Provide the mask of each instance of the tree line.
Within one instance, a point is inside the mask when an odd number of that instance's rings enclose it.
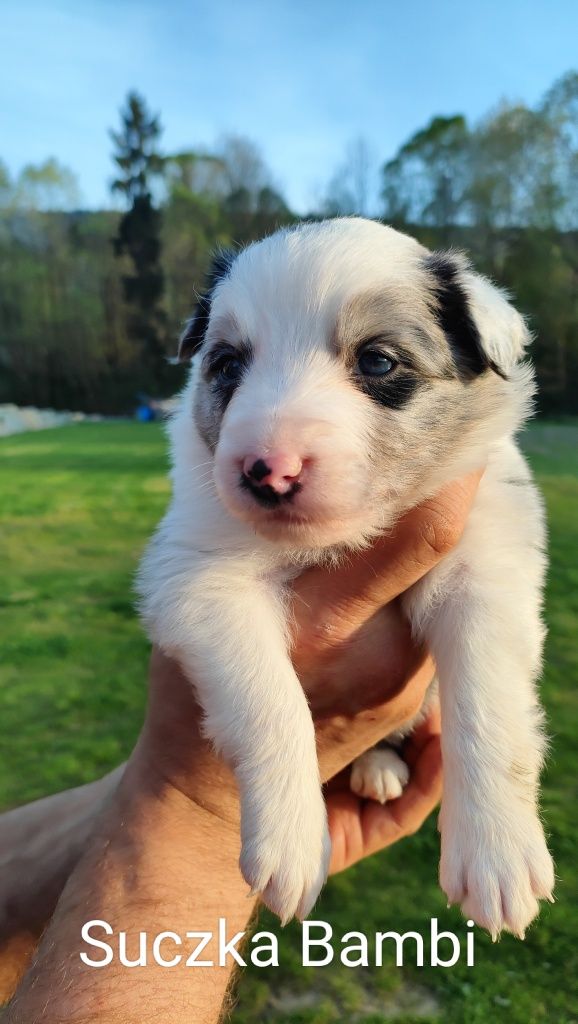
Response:
[[[181,324],[189,313],[212,252],[218,246],[242,245],[296,220],[257,147],[250,140],[230,134],[211,147],[172,154],[162,153],[162,126],[139,95],[128,95],[111,142],[116,174],[111,186],[121,208],[96,211],[79,210],[79,191],[74,175],[52,158],[38,166],[27,166],[12,180],[0,162],[0,401],[121,414],[131,413],[140,395],[161,396],[174,392],[182,384],[182,368],[170,364]],[[572,71],[557,82],[534,108],[504,102],[474,126],[462,116],[436,117],[407,140],[386,164],[379,168],[364,140],[353,141],[309,217],[368,213],[411,233],[432,248],[456,247],[470,251],[476,266],[507,287],[529,319],[535,338],[532,354],[538,374],[542,412],[578,413],[578,75]]]

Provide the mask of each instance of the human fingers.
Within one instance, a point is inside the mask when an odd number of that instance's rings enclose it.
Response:
[[[380,607],[390,602],[418,581],[455,547],[462,535],[483,471],[479,470],[448,484],[436,495],[405,514],[388,534],[379,538],[370,549],[355,554],[336,569],[316,567],[305,572],[294,583],[294,609],[297,645],[307,641],[309,637],[315,637],[320,644],[339,644]]]
[[[434,730],[428,733],[425,729],[422,734],[423,742],[413,768],[410,780],[401,797],[384,805],[362,800],[345,788],[339,788],[326,794],[329,824],[332,841],[332,854],[330,873],[335,873],[417,831],[440,801],[442,792],[442,765],[440,735]]]

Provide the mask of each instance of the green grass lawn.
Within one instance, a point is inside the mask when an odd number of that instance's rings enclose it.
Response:
[[[88,424],[0,440],[0,791],[2,809],[97,777],[127,755],[139,729],[144,704],[147,646],[133,611],[131,581],[144,542],[163,511],[168,495],[164,438],[158,426],[131,424]],[[293,924],[283,931],[279,970],[248,969],[242,979],[234,1024],[354,1022],[372,1024],[395,1017],[402,1024],[420,1021],[454,1024],[503,1021],[515,1024],[578,1024],[578,824],[578,645],[578,424],[533,425],[523,440],[547,500],[551,537],[551,567],[547,597],[548,641],[543,690],[554,741],[544,783],[544,808],[559,878],[556,906],[546,908],[523,944],[507,936],[497,945],[477,934],[475,967],[431,968],[348,968],[340,965],[317,969],[300,966],[299,929]],[[447,910],[436,883],[438,844],[433,818],[421,833],[329,882],[316,916],[333,924],[335,931],[418,930],[427,935],[431,916],[465,938],[466,930],[457,911]],[[262,927],[275,928],[273,920],[264,913]]]

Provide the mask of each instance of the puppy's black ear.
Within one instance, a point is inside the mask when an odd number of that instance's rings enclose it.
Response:
[[[189,362],[202,345],[210,317],[212,296],[215,286],[226,277],[237,254],[232,250],[220,250],[214,257],[205,282],[205,289],[199,299],[191,317],[186,323],[179,340],[177,362]]]
[[[425,257],[424,264],[429,276],[433,299],[432,310],[447,339],[459,374],[465,380],[470,380],[489,370],[506,379],[508,371],[522,355],[530,336],[523,319],[511,305],[506,294],[481,275],[473,272],[466,257],[458,252],[434,252]]]

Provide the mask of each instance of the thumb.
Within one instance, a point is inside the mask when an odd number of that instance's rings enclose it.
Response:
[[[318,568],[308,570],[293,584],[298,600],[295,604],[296,619],[306,632],[313,629],[316,617],[322,616],[325,630],[339,642],[342,633],[348,635],[378,609],[396,598],[419,580],[456,546],[462,535],[483,471],[479,470],[447,485],[436,495],[405,514],[388,534],[379,538],[370,549],[353,555],[345,564],[334,570]]]
[[[359,756],[389,734],[394,732],[414,717],[421,708],[426,690],[434,676],[434,664],[428,657],[408,680],[404,688],[381,704],[351,716],[342,714],[316,721],[316,738],[321,777],[323,782],[328,781],[350,764]]]

